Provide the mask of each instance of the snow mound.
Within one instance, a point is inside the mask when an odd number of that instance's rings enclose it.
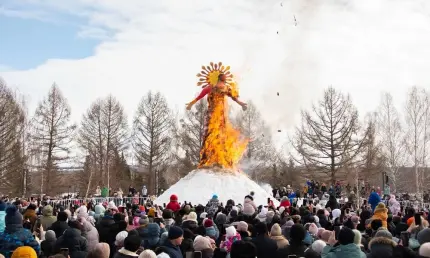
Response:
[[[186,176],[173,185],[155,200],[156,204],[161,205],[164,203],[169,203],[171,194],[177,195],[180,203],[185,201],[190,202],[194,205],[201,204],[205,206],[215,193],[217,195],[219,200],[224,204],[230,199],[234,200],[236,204],[243,204],[244,198],[247,194],[248,196],[252,190],[254,193],[254,201],[257,206],[262,205],[267,205],[267,198],[271,198],[277,207],[280,203],[274,198],[264,189],[248,177],[246,174],[232,171],[216,171],[209,169],[198,169],[192,171]]]

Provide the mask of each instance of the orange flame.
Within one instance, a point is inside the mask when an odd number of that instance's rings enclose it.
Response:
[[[236,82],[231,81],[225,90],[219,89],[213,89],[207,98],[208,103],[208,107],[206,135],[200,154],[200,161],[199,168],[208,167],[217,167],[231,169],[235,169],[243,154],[246,149],[249,140],[241,136],[239,130],[235,129],[230,122],[228,116],[228,107],[226,98],[227,96],[236,97],[238,96],[238,90]],[[219,74],[215,71],[213,72]]]

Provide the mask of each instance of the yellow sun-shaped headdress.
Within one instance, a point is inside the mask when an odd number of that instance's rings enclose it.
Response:
[[[221,63],[223,62],[216,63],[210,62],[210,66],[202,66],[202,68],[201,72],[196,75],[199,79],[197,86],[200,86],[205,87],[211,85],[211,86],[215,86],[218,82],[218,77],[222,72],[226,77],[226,82],[227,86],[231,86],[233,82],[233,74],[228,70],[230,70],[230,66],[225,66]]]

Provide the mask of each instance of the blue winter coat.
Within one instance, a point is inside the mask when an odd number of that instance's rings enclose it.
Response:
[[[368,202],[371,206],[373,212],[374,211],[376,207],[381,201],[380,197],[376,192],[372,192],[369,197]]]
[[[5,220],[6,212],[4,211],[0,211],[0,232],[4,232],[5,228]]]
[[[21,224],[11,224],[7,225],[4,232],[0,233],[0,253],[6,258],[10,258],[14,250],[22,246],[27,246],[31,247],[35,250],[38,255],[40,251],[40,247],[38,243],[34,238],[32,234],[29,229],[24,229]]]

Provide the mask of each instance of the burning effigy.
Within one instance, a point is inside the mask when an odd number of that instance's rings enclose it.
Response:
[[[202,71],[196,75],[199,79],[197,85],[202,87],[201,93],[192,101],[187,104],[187,110],[191,109],[193,105],[206,96],[207,96],[208,109],[206,118],[205,131],[205,135],[200,153],[200,159],[199,168],[210,168],[235,169],[237,164],[240,160],[248,144],[248,140],[241,136],[239,130],[235,129],[229,120],[228,111],[227,96],[241,106],[243,110],[246,110],[247,104],[239,100],[239,94],[237,85],[230,70],[230,66],[224,66],[220,61],[218,64],[211,62],[209,66],[202,66]]]

